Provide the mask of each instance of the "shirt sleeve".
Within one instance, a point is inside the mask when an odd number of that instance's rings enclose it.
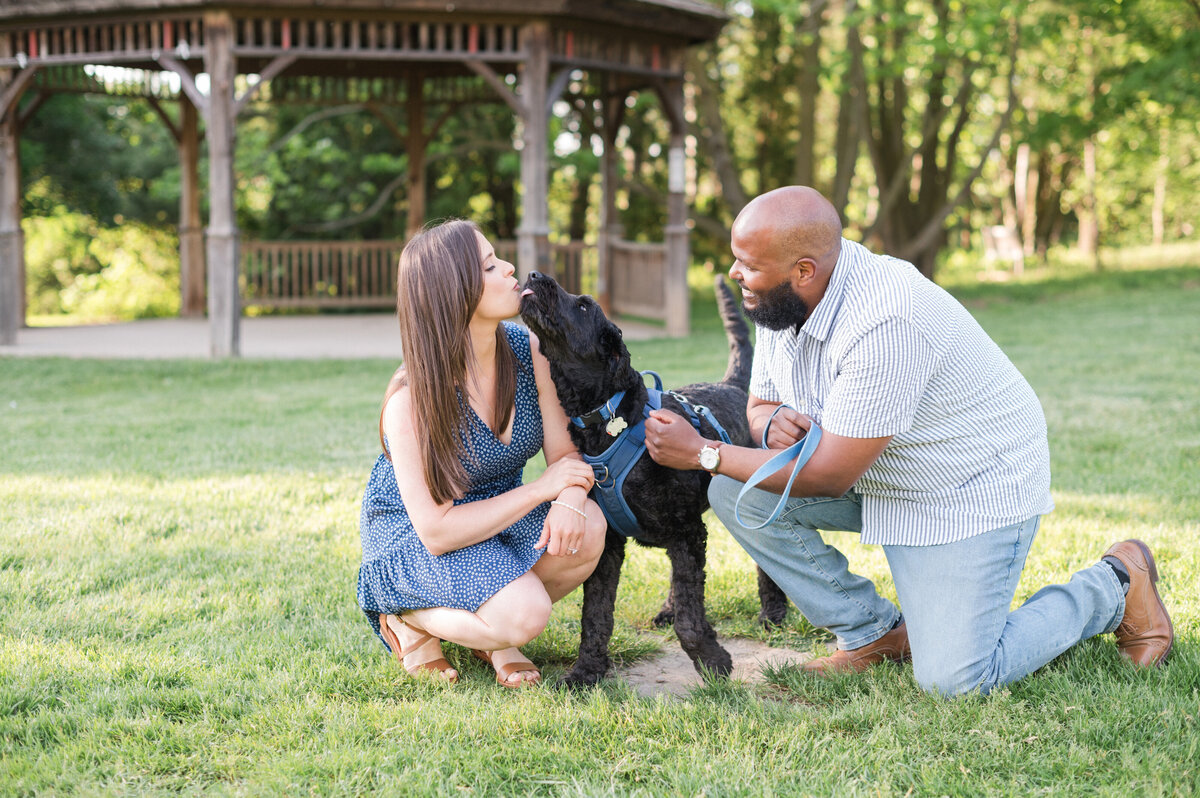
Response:
[[[749,393],[762,400],[772,402],[781,402],[782,398],[770,374],[770,365],[774,355],[774,348],[770,340],[770,336],[764,334],[763,330],[759,328],[752,364],[752,370]]]
[[[938,364],[938,353],[922,333],[910,322],[897,318],[889,318],[867,331],[845,352],[824,405],[821,425],[831,433],[845,437],[862,438],[886,437],[904,433],[911,428],[920,401]]]

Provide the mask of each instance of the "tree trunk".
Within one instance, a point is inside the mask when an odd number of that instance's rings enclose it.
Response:
[[[1165,207],[1169,165],[1170,136],[1168,124],[1164,123],[1160,130],[1160,152],[1155,183],[1152,213],[1153,244],[1160,247],[1165,241]]]
[[[816,182],[816,157],[817,102],[820,92],[820,56],[823,15],[826,0],[813,0],[807,14],[799,17],[796,26],[796,38],[798,46],[802,49],[802,62],[799,83],[799,106],[798,137],[795,155],[794,184],[813,187]]]

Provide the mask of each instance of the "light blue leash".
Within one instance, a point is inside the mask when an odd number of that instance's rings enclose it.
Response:
[[[790,489],[797,475],[815,453],[822,434],[820,427],[813,423],[805,436],[800,440],[776,454],[756,470],[740,491],[735,502],[735,518],[742,527],[748,530],[760,529],[774,522],[781,513],[785,503],[790,497]],[[753,526],[747,524],[740,518],[740,503],[746,493],[780,469],[793,458],[797,459],[790,476],[777,504],[768,518],[763,523]],[[762,439],[762,448],[767,448],[767,440],[770,426],[776,414],[788,405],[779,405],[772,414],[763,430]]]

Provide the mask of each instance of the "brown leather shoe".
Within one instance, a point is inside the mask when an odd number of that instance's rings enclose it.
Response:
[[[836,672],[861,672],[885,660],[904,662],[911,660],[911,655],[905,622],[900,625],[873,642],[854,650],[839,650],[828,656],[809,661],[802,666],[804,671],[821,676]]]
[[[1103,555],[1114,557],[1124,564],[1130,577],[1123,618],[1115,633],[1118,648],[1121,654],[1139,666],[1147,667],[1161,665],[1170,653],[1174,639],[1173,626],[1155,585],[1159,578],[1155,562],[1147,545],[1140,540],[1132,539],[1113,544]]]

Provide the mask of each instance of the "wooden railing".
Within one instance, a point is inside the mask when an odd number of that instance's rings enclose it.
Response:
[[[616,313],[666,321],[666,245],[614,240],[610,244],[610,263],[609,286],[612,309]]]
[[[242,301],[244,305],[275,308],[394,307],[396,267],[403,243],[394,241],[243,241],[240,245]],[[598,273],[598,256],[596,248],[581,241],[572,241],[562,244],[551,244],[551,252],[556,278],[571,293],[595,293]],[[516,263],[516,241],[495,241],[498,257]]]
[[[316,307],[395,307],[395,270],[402,244],[394,241],[277,241],[243,241],[240,246],[242,292],[243,304],[279,308]]]

